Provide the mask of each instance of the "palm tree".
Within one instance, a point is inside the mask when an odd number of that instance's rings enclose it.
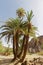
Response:
[[[24,9],[23,8],[19,8],[19,10],[18,8],[16,12],[18,16],[18,17],[20,20],[20,22],[24,23],[22,21],[24,16],[25,16],[26,13]],[[25,36],[24,35],[22,46],[21,51],[18,55],[18,57],[20,57],[23,49],[24,43]],[[24,24],[23,23],[22,29],[24,28]],[[23,31],[24,30],[22,30],[22,31]]]
[[[24,48],[24,51],[21,61],[23,61],[26,55],[26,54],[28,48],[28,44],[29,38],[31,36],[35,38],[36,38],[35,32],[36,33],[35,31],[38,29],[32,25],[31,20],[33,16],[33,12],[31,10],[29,14],[29,11],[27,15],[26,13],[27,19],[24,23],[24,30],[23,30],[25,34],[24,33],[25,38],[24,36],[24,43],[23,41],[24,47],[21,47]],[[22,50],[21,55],[23,51],[23,50],[22,48]]]
[[[29,11],[27,14],[23,8],[19,8],[17,11],[18,18],[14,19],[15,18],[11,18],[4,24],[6,25],[1,26],[2,30],[3,30],[0,34],[0,38],[4,37],[4,35],[7,40],[7,44],[10,40],[11,39],[12,39],[13,45],[13,49],[14,59],[18,58],[16,57],[21,57],[20,60],[21,61],[23,61],[26,55],[28,47],[28,43],[29,39],[30,36],[34,36],[35,38],[35,31],[37,28],[32,25],[31,20],[33,16],[33,12],[31,10],[29,14]],[[23,37],[22,49],[21,47],[21,51],[18,55],[18,46],[19,42],[18,44],[19,39],[19,35],[20,37],[21,35],[25,37]],[[25,16],[26,13],[27,20],[25,21],[23,21],[23,17]],[[21,54],[23,53],[23,55]],[[22,55],[22,58],[21,56]]]
[[[25,11],[23,8],[19,8],[17,11],[18,18],[16,19],[11,18],[5,23],[6,24],[0,27],[2,28],[4,32],[2,32],[0,33],[1,37],[1,38],[5,36],[7,39],[8,40],[7,43],[10,41],[10,38],[14,38],[12,39],[13,41],[13,52],[15,59],[16,57],[18,54],[17,55],[18,51],[18,38],[21,33],[21,31],[24,31],[22,30],[23,26],[22,28],[23,22],[20,21],[24,20],[22,18],[24,17]],[[18,34],[19,32],[19,36]],[[16,50],[16,51],[15,52],[15,50]]]
[[[21,21],[22,21],[24,16],[25,16],[26,13],[24,9],[22,8],[18,8],[16,12],[18,17],[20,20]]]
[[[22,57],[22,59],[19,60],[23,61],[26,55],[27,50],[28,46],[28,41],[30,36],[32,36],[36,37],[35,34],[35,30],[37,30],[37,28],[32,25],[31,20],[34,15],[33,14],[32,10],[31,9],[30,14],[28,11],[26,15],[27,19],[24,23],[23,25],[25,26],[23,26],[24,30],[23,28],[24,34],[23,41],[21,51],[19,55],[17,56],[20,57],[21,57],[23,50],[24,48],[24,53]],[[19,12],[20,12],[20,11],[19,10]],[[19,15],[18,14],[18,16],[19,16]]]
[[[13,45],[13,50],[14,58],[16,58],[18,50],[18,32],[20,36],[22,29],[22,22],[20,22],[20,20],[18,18],[14,19],[15,18],[11,18],[4,24],[6,25],[1,26],[2,30],[3,30],[0,34],[0,38],[3,38],[5,35],[6,40],[7,38],[7,44],[10,40],[11,39],[12,39]]]

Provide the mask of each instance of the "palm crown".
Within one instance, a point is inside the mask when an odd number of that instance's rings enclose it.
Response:
[[[17,31],[18,33],[20,31],[21,34],[21,31],[23,27],[22,26],[22,22],[20,22],[20,20],[18,18],[14,19],[15,18],[11,18],[7,21],[6,21],[5,25],[1,26],[1,27],[4,32],[1,32],[0,34],[0,38],[4,37],[4,36],[8,38],[8,42],[10,40],[11,36],[15,35]],[[20,30],[20,29],[21,29],[21,30]]]
[[[24,9],[23,8],[19,8],[16,12],[18,16],[19,18],[20,16],[20,18],[25,16],[26,13]]]

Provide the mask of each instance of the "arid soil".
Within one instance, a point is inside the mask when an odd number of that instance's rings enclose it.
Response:
[[[33,65],[31,64],[35,65],[36,62],[36,65],[43,65],[43,56],[37,54],[33,54],[31,55],[26,55],[25,61],[26,60],[27,61],[27,65]],[[16,65],[14,64],[18,61],[11,63],[12,58],[13,60],[13,55],[7,56],[1,56],[0,54],[0,65]],[[18,65],[21,65],[21,63],[18,63]]]

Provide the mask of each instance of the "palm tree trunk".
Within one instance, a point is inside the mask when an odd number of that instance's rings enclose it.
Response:
[[[25,36],[24,34],[23,41],[21,51],[18,55],[17,57],[20,58],[22,54],[24,46],[25,40]]]
[[[13,48],[14,60],[16,59],[16,55],[15,48],[15,37],[13,35]]]
[[[16,34],[16,58],[18,54],[18,39],[19,41],[18,35],[18,31]]]
[[[20,60],[22,63],[25,58],[27,52],[28,46],[28,40],[29,38],[27,34],[26,39],[26,44],[24,46],[24,52],[21,60]]]
[[[18,53],[18,31],[14,37],[13,35],[13,49],[14,59],[12,60],[16,60]]]

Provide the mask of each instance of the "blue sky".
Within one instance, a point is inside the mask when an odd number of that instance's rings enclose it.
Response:
[[[11,17],[15,18],[16,16],[16,10],[21,7],[22,7],[27,11],[33,10],[33,12],[34,16],[32,20],[34,25],[36,25],[38,28],[40,35],[43,35],[43,29],[42,31],[43,25],[43,0],[0,0],[0,25],[2,25],[7,19]],[[5,45],[4,39],[3,42]],[[0,32],[1,32],[1,31],[0,30]]]

